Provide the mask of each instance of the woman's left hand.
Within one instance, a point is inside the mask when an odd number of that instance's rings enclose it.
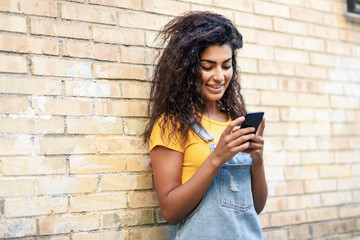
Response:
[[[264,141],[263,134],[265,126],[265,118],[263,118],[258,130],[256,134],[254,139],[253,139],[248,143],[250,143],[248,149],[243,152],[248,153],[249,153],[254,165],[261,163],[262,165],[263,157],[263,151]]]

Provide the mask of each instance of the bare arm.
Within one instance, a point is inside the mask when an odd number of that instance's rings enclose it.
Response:
[[[181,185],[183,154],[179,152],[160,146],[155,147],[150,153],[155,183],[156,190],[158,197],[161,211],[165,219],[171,224],[177,224],[180,220],[186,216],[198,205],[217,173],[219,168],[237,153],[243,151],[249,147],[249,140],[254,138],[255,134],[248,134],[255,129],[252,128],[238,129],[238,127],[244,120],[243,116],[231,122],[221,135],[217,146],[213,152],[209,155],[194,175],[185,183]]]
[[[252,187],[252,191],[255,209],[258,214],[260,214],[264,207],[266,203],[268,192],[265,174],[263,158],[263,146],[264,144],[263,133],[265,126],[265,119],[263,119],[256,136],[250,144],[249,149],[244,152],[249,152],[253,162],[251,172]]]

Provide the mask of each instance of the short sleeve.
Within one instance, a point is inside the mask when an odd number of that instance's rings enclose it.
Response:
[[[153,127],[151,135],[149,141],[149,152],[154,148],[157,146],[163,146],[170,149],[180,152],[184,153],[185,150],[184,147],[180,142],[180,137],[179,133],[175,133],[169,140],[169,134],[170,132],[168,128],[164,129],[164,133],[161,136],[162,130],[159,124],[159,118],[155,123]]]

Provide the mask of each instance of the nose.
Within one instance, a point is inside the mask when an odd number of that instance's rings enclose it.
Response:
[[[225,79],[225,76],[222,68],[220,67],[218,67],[214,69],[215,71],[213,77],[214,80],[217,81],[221,82],[222,81]]]

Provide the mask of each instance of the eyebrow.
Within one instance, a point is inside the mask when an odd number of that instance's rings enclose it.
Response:
[[[203,61],[211,63],[216,64],[216,61],[209,60],[205,59],[201,59],[200,62],[204,62]],[[231,60],[233,58],[230,58],[226,60],[221,63],[225,63]]]

